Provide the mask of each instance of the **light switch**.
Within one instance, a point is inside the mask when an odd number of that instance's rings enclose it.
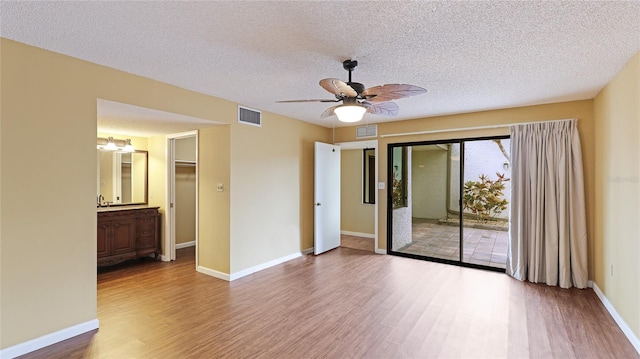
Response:
[[[378,189],[382,189],[381,190],[385,189],[385,182],[379,182],[378,185]]]
[[[217,186],[217,190],[218,192],[222,192],[224,191],[224,187],[222,183],[218,183]]]

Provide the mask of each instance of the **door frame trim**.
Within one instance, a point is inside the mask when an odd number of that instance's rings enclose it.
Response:
[[[494,271],[504,273],[506,269],[465,262],[462,260],[463,252],[463,220],[460,221],[460,260],[456,261],[452,260],[434,257],[430,257],[394,251],[392,245],[392,195],[391,190],[387,190],[387,253],[392,255],[409,258],[441,263],[454,265],[464,267]],[[499,139],[509,139],[511,135],[497,135],[495,136],[487,136],[432,140],[416,141],[393,143],[387,143],[387,174],[388,178],[392,178],[392,160],[390,160],[393,148],[424,145],[432,145],[454,143],[460,143],[462,152],[464,149],[464,142],[479,141]],[[461,165],[460,174],[461,178],[460,185],[460,193],[463,193],[464,158],[461,159]],[[462,211],[460,211],[460,216],[462,220]],[[464,151],[460,155],[463,157]]]
[[[336,143],[342,150],[373,148],[375,151],[375,183],[377,187],[379,184],[379,151],[378,140],[357,141]],[[380,188],[378,187],[375,192],[374,215],[374,252],[377,254],[387,254],[386,249],[379,249],[378,220],[379,196]]]
[[[186,138],[195,137],[195,173],[196,185],[195,204],[196,207],[195,212],[195,245],[196,257],[195,255],[196,269],[198,266],[198,235],[199,221],[198,223],[199,195],[198,164],[198,130],[190,131],[166,135],[167,173],[167,180],[165,204],[165,221],[164,225],[165,231],[164,249],[163,261],[168,261],[175,260],[176,256],[175,231],[175,211],[173,205],[175,201],[175,140]]]

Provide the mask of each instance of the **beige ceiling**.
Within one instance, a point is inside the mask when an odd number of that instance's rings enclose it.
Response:
[[[348,80],[341,61],[351,58],[360,62],[352,78],[368,87],[388,83],[409,83],[427,88],[427,94],[396,101],[400,108],[400,116],[389,118],[366,114],[370,122],[405,119],[592,98],[640,49],[640,1],[526,1],[431,2],[427,1],[302,1],[290,2],[214,1],[107,2],[99,1],[71,2],[1,1],[0,36],[15,40],[236,102],[246,106],[328,126],[332,125],[333,118],[320,119],[320,115],[331,103],[277,104],[277,100],[333,98],[317,84],[321,79],[331,77]]]

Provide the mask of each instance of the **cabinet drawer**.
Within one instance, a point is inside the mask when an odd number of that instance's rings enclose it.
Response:
[[[155,237],[155,231],[153,228],[143,229],[137,228],[136,231],[136,237],[147,237],[147,236],[151,237]]]
[[[146,225],[151,226],[153,226],[155,223],[155,216],[151,216],[147,217],[137,217],[136,220],[137,225],[142,226]]]
[[[149,219],[153,220],[153,219],[158,213],[159,212],[155,209],[150,209],[152,210],[138,210],[137,214],[136,212],[136,217],[138,217],[138,219]]]
[[[155,248],[157,243],[156,244],[156,240],[155,236],[139,236],[136,240],[136,249],[149,248]]]

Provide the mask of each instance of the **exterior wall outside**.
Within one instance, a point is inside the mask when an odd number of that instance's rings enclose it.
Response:
[[[447,195],[447,150],[434,146],[430,146],[429,150],[412,151],[411,171],[412,175],[412,216],[417,218],[432,219],[439,219],[446,218],[447,214],[447,207],[446,203]]]
[[[482,141],[465,141],[464,177],[464,181],[479,181],[479,176],[483,174],[487,176],[492,180],[497,180],[496,173],[505,174],[506,178],[511,178],[511,164],[502,153],[496,143],[490,140],[484,140]],[[459,164],[457,160],[451,168],[451,174],[450,178],[452,195],[450,197],[449,210],[454,211],[459,211],[458,201],[460,197],[459,184]],[[511,187],[511,181],[505,182],[504,198],[510,201]],[[497,218],[508,219],[510,204],[507,207]],[[452,145],[452,157],[456,158],[460,155],[459,147]],[[510,148],[510,139],[502,139],[502,143],[507,153]],[[471,210],[465,210],[464,213],[472,214]],[[505,163],[507,163],[507,169],[503,168]]]
[[[407,164],[406,175],[406,190],[407,200],[406,207],[397,208],[392,210],[393,219],[392,224],[392,249],[397,250],[411,243],[412,241],[412,170],[412,152],[411,147],[407,147],[406,164]]]

